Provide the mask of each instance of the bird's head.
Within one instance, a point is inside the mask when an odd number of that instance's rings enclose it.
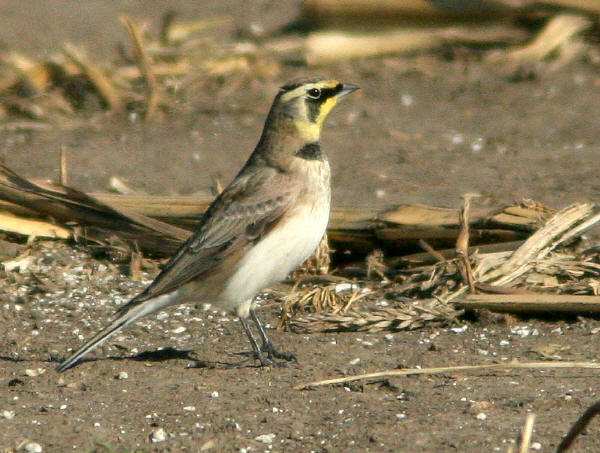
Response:
[[[317,78],[295,80],[281,87],[271,109],[271,115],[281,115],[292,120],[291,122],[303,140],[307,142],[317,142],[320,137],[321,130],[327,116],[340,99],[358,89],[356,85],[342,83],[336,80],[329,80]]]

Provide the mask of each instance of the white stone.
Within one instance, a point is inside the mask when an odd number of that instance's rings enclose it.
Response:
[[[15,416],[15,411],[6,410],[2,410],[0,413],[0,417],[3,418],[7,419],[9,420],[14,418]]]
[[[486,420],[487,419],[487,415],[484,413],[480,413],[476,415],[476,419],[482,421]]]
[[[118,378],[116,379],[123,380],[128,379],[128,373],[124,371],[122,371],[118,373],[116,377]]]
[[[468,325],[466,323],[464,326],[460,327],[455,327],[450,329],[451,332],[459,334],[460,333],[464,333],[468,329]]]
[[[39,368],[35,369],[26,369],[24,374],[30,377],[36,377],[44,373],[45,373],[46,370],[42,368]]]
[[[39,444],[35,442],[28,442],[24,445],[23,446],[23,450],[27,451],[29,453],[41,453],[42,451],[42,446]]]
[[[151,441],[154,443],[164,442],[167,438],[167,434],[163,428],[157,428],[159,429],[154,430],[151,435]]]
[[[351,291],[353,286],[351,283],[340,283],[335,286],[335,292],[338,293],[344,292]]]
[[[255,440],[266,444],[272,444],[276,436],[276,434],[272,433],[268,434],[263,434],[256,437]]]

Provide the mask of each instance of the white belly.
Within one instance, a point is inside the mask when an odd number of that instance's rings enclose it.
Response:
[[[292,271],[309,258],[318,246],[325,232],[329,218],[329,196],[310,207],[297,207],[290,214],[287,221],[270,232],[247,253],[238,266],[237,270],[227,283],[222,298],[228,309],[237,309],[238,316],[247,317],[250,305],[250,300],[265,287],[282,280]]]

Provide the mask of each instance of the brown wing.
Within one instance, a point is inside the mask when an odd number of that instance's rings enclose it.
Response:
[[[236,252],[240,252],[258,239],[278,223],[291,204],[295,201],[298,189],[289,176],[269,168],[263,169],[259,172],[248,171],[244,174],[240,174],[210,206],[193,235],[186,241],[149,287],[124,306],[120,308],[119,312],[127,311],[131,307],[149,299],[174,290],[186,283],[209,272],[222,261]]]

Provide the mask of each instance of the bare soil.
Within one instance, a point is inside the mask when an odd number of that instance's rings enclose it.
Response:
[[[292,386],[317,379],[395,368],[489,363],[508,360],[597,360],[600,323],[593,319],[520,319],[486,316],[457,325],[391,333],[297,334],[272,330],[271,337],[282,349],[297,352],[299,364],[285,368],[226,367],[249,347],[238,322],[232,316],[190,306],[175,307],[140,322],[97,350],[92,359],[61,375],[53,371],[57,362],[105,323],[116,308],[148,283],[157,270],[151,262],[140,281],[132,281],[125,268],[72,244],[37,242],[31,245],[27,268],[1,273],[0,298],[0,452],[18,451],[27,440],[37,442],[48,452],[81,451],[266,451],[331,452],[348,451],[449,452],[505,451],[519,433],[528,412],[537,414],[533,439],[540,451],[552,452],[574,419],[598,398],[597,373],[590,370],[520,371],[411,377],[297,391]],[[391,57],[331,65],[316,71],[362,87],[331,115],[322,140],[333,166],[334,204],[386,206],[395,203],[422,203],[457,207],[464,192],[481,192],[480,204],[495,206],[528,197],[558,208],[575,201],[596,201],[600,192],[598,176],[600,89],[597,67],[583,61],[518,83],[489,72],[472,54],[437,54],[417,61],[416,70],[407,70],[407,60]],[[157,123],[143,125],[124,116],[90,116],[90,121],[76,130],[44,132],[0,132],[1,154],[7,165],[27,177],[57,179],[61,145],[67,148],[70,184],[83,190],[104,191],[113,175],[138,191],[168,195],[207,191],[215,174],[229,181],[252,150],[277,87],[286,80],[311,73],[304,67],[284,66],[277,78],[248,79],[236,85],[205,83],[191,92],[177,93],[177,104]],[[92,0],[76,5],[66,1],[5,0],[0,6],[0,39],[9,47],[35,54],[48,53],[68,40],[82,44],[99,58],[109,58],[124,35],[117,16],[124,11],[156,23],[167,5],[159,0],[107,2]],[[188,18],[236,14],[236,22],[221,32],[224,40],[233,40],[235,29],[253,22],[273,30],[295,17],[296,2],[234,1],[168,2]],[[571,451],[600,451],[599,428],[593,422]],[[271,326],[277,325],[278,306],[268,305],[261,314]],[[165,442],[153,443],[150,434],[161,427],[167,433]],[[185,368],[196,359],[210,364],[204,368]]]

